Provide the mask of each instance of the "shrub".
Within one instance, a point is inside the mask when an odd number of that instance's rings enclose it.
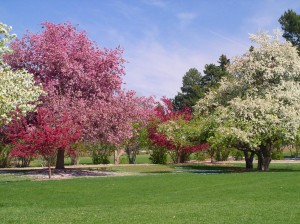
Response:
[[[233,149],[232,151],[232,155],[235,161],[242,160],[243,160],[244,154],[241,150],[239,150]]]
[[[152,146],[151,149],[150,154],[150,158],[149,158],[153,164],[166,164],[167,162],[167,148],[155,146]]]
[[[12,148],[13,147],[9,145],[5,145],[0,143],[0,167],[5,168],[5,167],[9,167],[10,165],[11,156],[10,158],[10,152]]]
[[[194,155],[194,159],[198,161],[203,161],[209,158],[210,158],[210,157],[207,150],[203,150],[203,151],[196,152]]]
[[[277,149],[271,152],[271,158],[275,160],[283,160],[284,158],[283,151],[281,149]]]
[[[29,167],[30,165],[30,163],[33,159],[33,157],[25,157],[17,156],[19,157],[14,157],[14,165],[17,167]]]
[[[77,142],[71,145],[71,146],[74,151],[71,155],[70,153],[69,156],[71,160],[70,164],[73,165],[78,165],[79,163],[80,157],[83,156],[91,156],[88,153],[87,147],[85,143],[83,142]]]
[[[282,151],[284,152],[285,151],[289,151],[290,153],[290,157],[295,158],[297,158],[299,156],[300,148],[299,150],[299,145],[297,144],[295,145],[289,145],[282,147]]]
[[[215,160],[218,161],[227,161],[229,155],[231,150],[227,148],[221,147],[223,148],[218,148],[215,152]]]
[[[180,152],[172,150],[168,150],[168,152],[173,162],[176,163],[180,162],[181,163],[185,163],[185,162],[190,160],[190,158],[191,152],[186,152],[182,151]]]
[[[125,157],[121,157],[119,163],[120,164],[128,164],[128,159]]]
[[[108,144],[100,143],[93,143],[88,146],[89,150],[91,151],[93,164],[109,164],[110,162],[109,158],[113,151],[114,151],[114,147]]]

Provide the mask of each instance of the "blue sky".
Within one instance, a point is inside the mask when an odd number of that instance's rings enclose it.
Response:
[[[13,27],[13,32],[20,37],[28,30],[32,32],[39,32],[41,28],[40,23],[46,20],[57,23],[68,21],[75,25],[79,23],[79,28],[87,31],[88,36],[101,47],[113,48],[120,46],[124,48],[124,58],[129,62],[125,64],[126,72],[124,88],[134,90],[140,95],[149,95],[173,97],[179,91],[182,84],[182,77],[188,69],[194,67],[202,71],[205,64],[217,62],[220,55],[225,54],[230,58],[244,53],[251,44],[248,39],[249,33],[255,33],[261,31],[271,31],[275,28],[280,28],[278,21],[279,17],[288,9],[292,9],[300,14],[300,1],[294,0],[84,0],[1,0],[0,13],[1,17],[0,21]]]

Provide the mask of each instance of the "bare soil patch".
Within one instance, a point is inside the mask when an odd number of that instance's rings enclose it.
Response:
[[[112,172],[109,172],[97,170],[90,170],[72,169],[68,169],[58,170],[54,169],[53,171],[52,169],[52,174],[51,179],[67,179],[81,177],[101,177],[112,176],[116,176],[116,174]],[[23,174],[32,179],[37,180],[45,180],[49,179],[48,173],[48,169],[43,169],[39,170],[32,170],[25,172]]]

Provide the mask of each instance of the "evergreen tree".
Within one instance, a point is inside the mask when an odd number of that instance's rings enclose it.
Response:
[[[226,66],[229,65],[230,61],[226,56],[222,54],[220,57],[218,62],[219,64],[218,66],[214,64],[209,64],[205,65],[204,75],[202,79],[203,84],[203,88],[204,88],[206,92],[213,88],[213,89],[218,88],[220,80],[225,76],[228,76],[228,72],[226,70]]]
[[[300,15],[296,13],[296,12],[292,10],[289,10],[285,12],[284,13],[279,19],[279,22],[284,32],[283,37],[287,40],[291,42],[292,44],[298,48],[298,52],[300,49]]]
[[[175,97],[173,101],[175,110],[180,110],[184,108],[185,107],[190,107],[195,105],[198,100],[204,96],[204,91],[202,87],[202,77],[200,72],[195,68],[191,68],[183,77],[182,85],[181,90]]]
[[[229,65],[230,61],[223,53],[220,57],[218,62],[219,64],[218,66],[214,64],[209,64],[205,65],[204,76],[202,76],[200,72],[195,68],[191,68],[183,77],[181,92],[178,93],[173,100],[174,109],[179,110],[183,109],[185,107],[191,107],[195,105],[198,100],[204,97],[207,92],[211,89],[218,88],[221,78],[229,75],[225,68]]]

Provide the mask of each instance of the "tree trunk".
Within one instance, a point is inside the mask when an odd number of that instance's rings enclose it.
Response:
[[[263,151],[262,149],[263,159],[263,169],[264,171],[268,171],[269,169],[269,165],[271,161],[271,151],[270,153],[271,149],[268,147],[266,147],[266,149],[265,147]]]
[[[251,151],[250,156],[248,151],[244,151],[245,160],[246,164],[246,169],[253,169],[253,161],[255,153],[252,151]]]
[[[121,150],[115,150],[114,153],[114,164],[117,165],[120,163],[120,158],[124,153],[125,152],[122,148]]]
[[[59,149],[57,153],[57,156],[56,167],[54,168],[59,169],[65,169],[64,164],[64,156],[65,150],[61,149]]]
[[[269,169],[269,165],[271,161],[271,152],[272,146],[271,142],[268,142],[266,146],[261,149],[263,157],[263,169],[264,171],[268,171]]]
[[[50,180],[51,178],[51,159],[48,159],[48,174]]]
[[[76,155],[71,155],[70,157],[71,161],[70,165],[78,165],[79,163],[79,157],[76,153]]]
[[[269,170],[269,166],[271,161],[271,152],[272,146],[271,142],[269,142],[265,145],[262,145],[259,150],[257,154],[258,156],[258,170],[268,171]]]
[[[135,164],[137,152],[138,152],[138,148],[134,146],[129,147],[131,146],[125,148],[127,149],[125,150],[126,152],[129,164]]]
[[[128,151],[126,150],[127,151],[127,155],[129,164],[134,164],[136,159],[136,154],[134,149]]]
[[[186,163],[184,162],[188,161],[190,154],[185,152],[181,152],[180,155],[180,163]]]
[[[269,165],[271,161],[271,157],[266,157],[264,158],[263,169],[265,171],[269,171]]]
[[[208,151],[211,159],[211,163],[215,163],[216,161],[214,157],[215,151],[214,149],[210,148]]]
[[[180,155],[179,149],[176,149],[176,160],[177,162],[175,163],[179,164],[180,162],[180,158],[181,160]]]
[[[257,152],[258,160],[257,170],[261,171],[263,166],[263,157],[261,151],[259,151]]]
[[[116,149],[114,152],[114,163],[115,165],[119,164],[119,161],[118,152]]]

